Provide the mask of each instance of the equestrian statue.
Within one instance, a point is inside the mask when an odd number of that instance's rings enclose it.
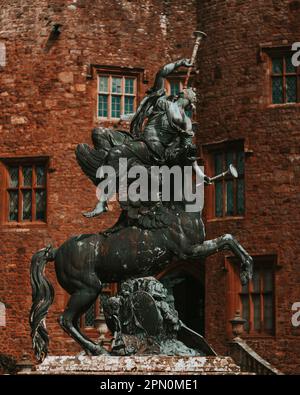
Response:
[[[220,251],[229,250],[237,257],[241,264],[240,276],[242,284],[246,284],[252,277],[252,258],[231,234],[226,234],[212,240],[205,240],[205,230],[201,215],[202,207],[188,211],[184,195],[180,201],[171,194],[168,202],[162,199],[160,186],[157,199],[144,201],[132,199],[129,195],[125,201],[120,199],[121,214],[116,224],[111,228],[99,233],[78,235],[70,238],[57,248],[49,246],[35,253],[32,258],[31,265],[32,305],[30,315],[30,323],[33,348],[39,362],[47,356],[49,339],[45,323],[45,318],[54,298],[54,289],[44,274],[46,263],[54,262],[57,279],[62,288],[70,295],[66,308],[59,318],[59,325],[90,355],[128,355],[141,352],[137,340],[147,343],[147,347],[155,353],[177,355],[178,343],[174,346],[177,334],[181,329],[192,336],[192,332],[179,319],[176,311],[167,303],[165,294],[155,276],[177,260],[201,260]],[[165,78],[180,67],[192,68],[195,59],[195,55],[190,59],[183,59],[167,64],[157,73],[153,87],[149,90],[131,119],[130,132],[97,127],[92,132],[93,147],[80,143],[76,149],[76,157],[80,167],[96,186],[106,179],[107,190],[113,190],[102,172],[103,166],[110,166],[115,170],[116,178],[119,182],[134,165],[143,166],[150,173],[151,166],[191,166],[194,173],[203,177],[203,182],[208,185],[216,179],[204,175],[197,163],[197,149],[193,142],[193,124],[186,110],[192,110],[196,103],[196,92],[187,86],[177,95],[167,95],[164,86]],[[95,302],[99,295],[108,327],[114,335],[114,342],[110,351],[90,339],[80,331],[79,319]],[[83,214],[90,218],[100,215],[107,210],[107,201],[112,197],[112,193],[100,194],[96,208]],[[209,347],[202,340],[202,350],[193,354],[187,342],[179,347],[178,355],[194,355],[209,354]],[[119,283],[119,294],[107,300],[101,290],[109,283]],[[128,167],[125,172],[119,168],[120,158],[126,158]],[[232,165],[228,172],[236,177],[236,171]],[[117,188],[114,192],[118,196],[122,192]],[[130,179],[128,188],[135,181]]]

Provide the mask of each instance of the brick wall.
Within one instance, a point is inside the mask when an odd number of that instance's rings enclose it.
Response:
[[[279,267],[276,273],[276,336],[249,338],[249,344],[271,363],[289,373],[300,372],[300,328],[293,328],[291,324],[291,305],[300,299],[299,243],[297,242],[300,224],[299,208],[300,184],[299,180],[300,162],[300,118],[299,105],[284,105],[276,108],[268,106],[267,86],[268,82],[266,58],[259,56],[260,46],[280,46],[290,44],[300,40],[299,1],[232,1],[227,2],[213,1],[203,1],[199,3],[199,18],[202,23],[200,28],[209,34],[199,59],[200,72],[198,82],[200,97],[198,112],[200,127],[198,138],[198,146],[222,140],[244,138],[245,148],[250,153],[246,157],[246,214],[243,220],[226,220],[208,221],[207,226],[208,239],[228,232],[234,234],[251,254],[258,255],[277,254]],[[227,275],[224,269],[224,254],[217,257],[209,258],[206,263],[206,337],[221,353],[225,352],[226,336],[226,297]]]
[[[31,302],[31,291],[29,279],[30,260],[33,253],[51,242],[56,246],[73,234],[95,232],[113,224],[118,215],[117,209],[94,220],[86,220],[80,213],[92,207],[96,200],[94,187],[82,173],[75,161],[74,149],[79,142],[90,142],[90,130],[97,124],[95,99],[96,91],[96,79],[86,79],[89,64],[123,66],[144,69],[149,83],[140,85],[142,95],[151,85],[156,71],[166,62],[190,55],[193,43],[191,35],[196,25],[195,1],[125,0],[48,1],[0,0],[0,41],[6,45],[6,67],[0,67],[0,126],[1,156],[28,156],[44,155],[50,157],[49,192],[49,213],[47,226],[22,226],[15,227],[0,225],[0,301],[6,305],[6,327],[0,327],[0,346],[1,352],[20,356],[24,351],[31,352],[28,318]],[[51,339],[49,353],[56,354],[78,351],[77,345],[61,330],[56,321],[66,302],[66,296],[57,283],[52,265],[48,264],[47,275],[56,289],[55,301],[49,312],[47,324]],[[60,37],[52,44],[48,39],[54,23],[62,25]]]
[[[74,149],[79,142],[90,142],[90,130],[97,124],[95,103],[96,79],[86,79],[90,64],[122,66],[144,69],[145,83],[140,85],[141,95],[151,86],[155,72],[164,63],[177,58],[190,56],[193,43],[190,35],[198,24],[209,36],[200,53],[198,82],[200,131],[197,137],[199,146],[224,139],[245,138],[245,148],[254,152],[246,158],[246,215],[244,220],[208,222],[207,229],[209,239],[226,232],[234,233],[252,255],[277,254],[279,266],[276,278],[276,337],[248,339],[254,349],[276,366],[288,372],[299,371],[300,359],[299,329],[291,328],[291,304],[300,300],[299,289],[300,272],[297,268],[298,245],[295,241],[300,228],[298,203],[299,193],[299,107],[268,108],[266,90],[266,62],[259,60],[259,45],[269,43],[277,45],[299,41],[300,32],[296,1],[202,1],[121,0],[33,1],[0,0],[0,42],[6,45],[6,67],[0,66],[0,120],[1,156],[28,156],[44,155],[50,157],[49,191],[49,219],[45,227],[0,226],[0,301],[6,305],[6,327],[0,327],[0,351],[17,356],[31,349],[28,321],[31,298],[29,278],[29,265],[33,252],[51,242],[56,246],[73,234],[98,231],[112,224],[118,215],[117,210],[93,220],[87,220],[80,214],[95,203],[95,189],[81,172],[74,159]],[[226,274],[223,269],[224,259],[222,255],[206,261],[206,337],[220,353],[226,353]],[[57,283],[52,265],[48,264],[47,275],[56,288],[56,297],[47,319],[50,336],[50,354],[79,352],[77,345],[63,333],[56,321],[66,302],[66,296]],[[59,39],[52,43],[47,40],[54,23],[62,25]]]

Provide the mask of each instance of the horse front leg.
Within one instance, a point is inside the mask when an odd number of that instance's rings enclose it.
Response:
[[[235,256],[241,260],[241,268],[240,277],[242,285],[247,285],[248,281],[252,279],[253,271],[253,259],[235,238],[230,234],[226,234],[222,236],[212,240],[207,240],[202,244],[196,245],[192,247],[192,256],[196,258],[200,258],[201,257],[205,258],[218,252],[226,250],[229,250],[234,253]]]
[[[100,291],[92,288],[85,287],[79,290],[71,295],[68,303],[66,308],[64,312],[59,319],[59,323],[64,331],[70,335],[88,354],[95,355],[110,354],[100,345],[95,343],[83,334],[81,332],[78,323],[79,318],[86,312],[95,301]]]

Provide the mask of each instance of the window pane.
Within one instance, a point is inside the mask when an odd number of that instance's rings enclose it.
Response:
[[[229,216],[234,215],[234,182],[232,181],[226,181],[226,215]]]
[[[234,153],[231,151],[230,151],[226,153],[226,170],[227,170],[230,164],[234,164]]]
[[[273,274],[272,270],[265,270],[263,273],[263,291],[266,292],[272,292],[273,290]]]
[[[134,113],[134,97],[129,96],[125,96],[124,101],[124,112],[125,114],[129,114]]]
[[[274,58],[272,61],[272,72],[275,74],[282,74],[283,72],[283,58]]]
[[[252,295],[253,306],[254,312],[254,328],[256,331],[260,331],[261,327],[261,308],[260,295]]]
[[[39,190],[41,191],[36,191],[36,220],[45,221],[46,219],[46,191],[44,190]]]
[[[18,167],[10,167],[9,170],[10,180],[10,184],[9,182],[10,187],[18,187],[19,183],[19,178],[18,169],[19,171]]]
[[[112,93],[121,93],[122,91],[122,78],[114,77],[112,79]]]
[[[100,77],[99,80],[99,91],[102,92],[108,92],[108,77]]]
[[[111,116],[114,118],[120,118],[121,112],[121,96],[112,96],[111,99]]]
[[[237,214],[239,215],[243,215],[245,211],[244,202],[244,180],[242,179],[240,179],[236,181],[237,189]]]
[[[297,77],[295,76],[287,76],[286,79],[286,93],[287,99],[286,99],[288,103],[296,103],[297,101]]]
[[[170,81],[170,94],[175,96],[176,95],[180,92],[180,81]]]
[[[22,171],[23,175],[23,186],[31,186],[32,184],[32,168],[31,166],[29,167],[23,167]]]
[[[287,55],[285,59],[286,63],[286,72],[289,73],[296,73],[296,68],[297,67],[293,66],[292,61],[292,55],[288,56]]]
[[[94,326],[95,320],[95,305],[93,304],[87,311],[85,314],[85,326],[92,327]]]
[[[244,174],[244,152],[240,152],[242,151],[238,152],[237,153],[237,170],[239,174],[240,175]]]
[[[272,80],[272,101],[274,104],[278,104],[283,103],[283,81],[282,77],[273,77]]]
[[[245,325],[244,326],[246,332],[249,332],[250,327],[249,322],[250,317],[249,306],[249,298],[248,294],[244,295],[241,295],[242,313],[241,311],[242,316],[246,321]]]
[[[125,94],[134,94],[134,79],[130,78],[125,78]]]
[[[254,269],[252,283],[253,281],[253,292],[260,293],[261,289],[260,284],[260,273],[259,271]]]
[[[99,95],[98,102],[98,116],[101,117],[108,117],[108,96],[106,95]]]
[[[36,184],[42,186],[42,185],[44,186],[46,182],[46,177],[45,166],[36,166]]]
[[[272,294],[270,295],[264,295],[264,327],[265,329],[270,331],[274,329],[274,313],[273,300],[273,296]]]
[[[223,172],[223,156],[220,152],[219,154],[215,154],[214,160],[215,159],[214,163],[215,171],[215,175],[217,175],[222,172]]]
[[[222,217],[223,215],[223,183],[221,182],[216,182],[215,185],[215,213],[216,217]]]
[[[10,191],[9,194],[9,221],[18,221],[18,191]]]
[[[23,205],[22,218],[24,220],[31,220],[32,218],[32,192],[31,190],[29,191],[24,191],[22,192],[23,198],[22,207]]]

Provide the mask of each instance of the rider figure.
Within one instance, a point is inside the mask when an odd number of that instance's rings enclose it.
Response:
[[[121,146],[117,146],[110,149],[106,163],[115,167],[118,162],[120,157],[128,158],[138,158],[139,161],[149,166],[149,163],[153,165],[173,165],[178,164],[185,165],[192,164],[195,171],[200,172],[206,182],[208,182],[208,177],[204,176],[196,162],[196,146],[192,143],[193,132],[191,119],[187,116],[185,110],[195,109],[196,95],[192,88],[186,88],[176,96],[167,96],[164,87],[165,78],[176,69],[182,66],[188,67],[192,66],[188,59],[182,59],[173,63],[167,64],[157,73],[153,87],[148,91],[148,95],[143,99],[131,122],[130,131],[134,138]],[[89,212],[83,214],[87,217],[93,217],[98,215],[107,210],[107,198],[101,196],[95,209]]]
[[[182,59],[173,63],[167,64],[157,73],[153,87],[148,92],[149,94],[144,99],[138,109],[131,123],[131,132],[145,142],[149,149],[152,155],[154,160],[163,164],[168,163],[170,158],[173,163],[175,159],[175,152],[179,152],[179,147],[183,148],[188,146],[192,147],[192,141],[193,133],[191,120],[186,114],[185,110],[195,109],[196,95],[192,88],[185,89],[177,96],[167,96],[164,87],[164,81],[167,76],[179,67],[183,66],[190,67],[189,59]],[[147,121],[143,130],[143,122],[147,117]],[[196,151],[194,146],[191,152]],[[174,152],[175,146],[177,150]]]

